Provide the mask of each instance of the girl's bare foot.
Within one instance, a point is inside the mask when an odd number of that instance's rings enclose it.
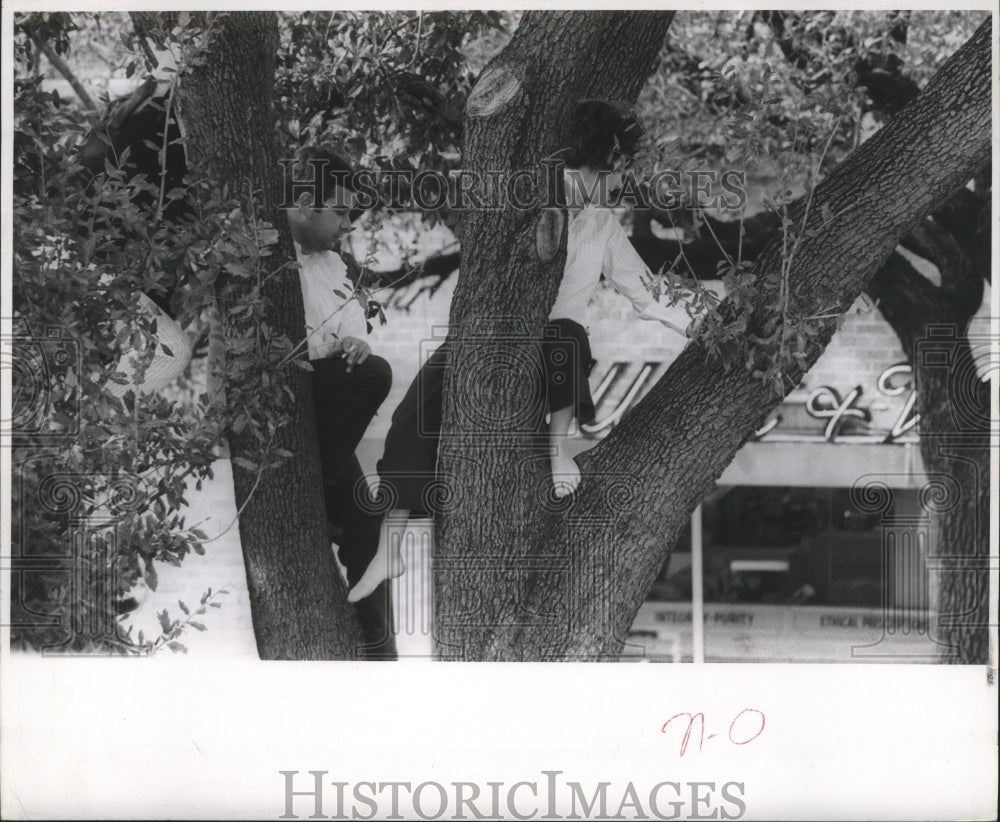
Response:
[[[552,476],[554,493],[557,498],[562,498],[574,492],[579,485],[581,477],[579,467],[567,451],[568,443],[568,433],[574,414],[574,410],[572,406],[551,411],[549,429],[550,439]]]
[[[581,478],[580,470],[574,459],[557,447],[551,458],[552,476],[554,493],[557,498],[561,498],[567,496],[575,491],[579,485]]]

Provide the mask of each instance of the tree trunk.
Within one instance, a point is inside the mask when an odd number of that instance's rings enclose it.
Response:
[[[536,340],[554,294],[564,257],[543,264],[534,244],[537,215],[506,211],[498,215],[468,214],[463,241],[462,272],[452,308],[451,332],[461,342],[446,392],[441,464],[453,495],[443,518],[435,572],[438,650],[443,657],[498,659],[616,659],[634,616],[694,508],[781,397],[739,365],[729,369],[697,342],[688,346],[664,376],[611,435],[580,459],[584,479],[575,496],[559,502],[548,499],[548,461],[535,436],[510,434],[511,423],[538,402],[530,393],[531,380],[509,367],[524,344],[494,339],[473,343],[466,329],[493,336],[505,330],[497,315],[517,317],[523,334]],[[990,41],[988,22],[955,54],[918,98],[816,188],[788,280],[799,309],[807,316],[845,312],[907,231],[969,178],[990,157]],[[482,74],[494,82],[481,108],[470,95],[465,156],[467,167],[529,168],[559,144],[556,127],[576,98],[605,96],[632,100],[662,40],[665,20],[625,14],[604,16],[527,15],[511,44]],[[781,280],[782,249],[779,237],[765,248],[754,269],[759,292],[750,330],[759,329],[770,316],[764,307],[776,302]],[[802,365],[785,382],[789,389],[817,359],[835,330],[835,321],[823,321]],[[604,55],[626,54],[624,63],[612,58],[613,74],[601,70]],[[790,213],[794,226],[804,223],[802,205]],[[554,78],[566,84],[557,96]]]
[[[295,368],[290,381],[295,397],[286,410],[290,421],[276,433],[275,445],[294,454],[278,467],[262,472],[255,489],[256,473],[234,464],[234,487],[257,646],[262,659],[353,659],[362,640],[355,615],[346,602],[345,587],[334,562],[325,520],[311,388],[307,373]],[[255,214],[277,227],[281,241],[268,262],[271,271],[295,259],[286,221],[279,214],[280,177],[274,140],[275,118],[272,102],[278,32],[273,12],[212,14],[211,37],[202,60],[184,77],[179,89],[178,113],[185,130],[189,162],[222,183],[240,200],[245,214]],[[268,325],[294,342],[304,337],[304,318],[300,288],[293,267],[286,276],[272,277],[261,291],[269,302]],[[233,434],[228,438],[233,458],[247,456],[254,443],[248,434]],[[222,314],[227,350],[247,321]],[[246,280],[219,281],[220,293],[243,296],[251,289]],[[137,29],[143,34],[151,22],[136,14]],[[204,25],[209,18],[192,14],[192,21]],[[226,386],[230,399],[240,386]]]
[[[535,209],[518,211],[506,207],[500,212],[469,210],[463,223],[462,272],[451,306],[450,333],[456,345],[445,387],[443,432],[438,467],[450,497],[440,523],[435,558],[435,623],[439,652],[444,658],[508,658],[509,631],[519,618],[518,598],[526,568],[524,551],[543,527],[546,511],[538,503],[548,487],[548,457],[537,434],[543,410],[536,343],[556,293],[565,260],[565,217]],[[468,99],[463,158],[466,169],[485,177],[487,171],[509,175],[522,168],[539,174],[542,160],[567,145],[568,125],[577,100],[595,98],[634,102],[651,69],[672,18],[672,13],[526,13],[511,43],[484,70]]]
[[[947,215],[935,214],[936,221],[916,233],[918,253],[935,263],[941,275],[941,286],[935,286],[898,255],[893,255],[869,284],[869,294],[878,300],[881,312],[895,330],[913,367],[917,392],[921,454],[928,479],[920,498],[934,525],[928,561],[937,578],[938,631],[932,633],[944,662],[984,664],[988,662],[989,589],[990,411],[989,385],[978,377],[967,333],[969,321],[981,303],[985,271],[975,230],[978,214],[966,215],[949,227]],[[970,193],[962,189],[957,200]],[[983,245],[988,248],[988,231]]]

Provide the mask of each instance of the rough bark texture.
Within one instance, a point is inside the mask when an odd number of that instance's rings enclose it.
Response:
[[[989,274],[989,223],[981,220],[984,207],[988,214],[989,202],[962,188],[947,205],[910,235],[904,244],[936,265],[942,278],[938,287],[916,271],[901,255],[893,254],[868,285],[868,293],[878,301],[881,312],[896,332],[912,364],[916,381],[921,453],[928,478],[921,500],[934,525],[929,562],[938,579],[937,605],[938,627],[934,635],[944,662],[984,664],[988,662],[990,443],[991,424],[989,383],[983,382],[977,374],[967,332],[969,321],[981,302],[984,280]]]
[[[527,553],[551,515],[542,504],[549,486],[548,457],[537,434],[544,406],[535,344],[556,293],[565,260],[565,219],[551,219],[538,209],[470,210],[464,218],[461,276],[451,307],[450,332],[457,345],[445,389],[443,434],[439,466],[447,493],[435,553],[435,624],[439,653],[443,658],[494,659],[517,657],[509,642],[523,615],[519,603],[527,572],[534,566]],[[463,155],[467,169],[485,176],[488,170],[508,175],[522,168],[540,174],[541,161],[568,145],[568,127],[577,100],[595,98],[634,102],[655,60],[673,15],[669,13],[552,12],[526,14],[509,46],[485,68],[468,101]]]
[[[511,436],[509,421],[535,400],[523,375],[484,363],[499,363],[500,342],[488,342],[493,358],[475,359],[471,342],[460,346],[447,399],[442,461],[454,498],[445,514],[436,568],[438,641],[442,657],[526,659],[616,659],[634,615],[695,506],[781,397],[741,368],[727,369],[696,342],[688,346],[660,381],[606,440],[582,458],[583,484],[568,502],[546,500],[548,460],[529,435]],[[812,315],[845,312],[905,234],[974,174],[990,156],[990,46],[988,22],[948,62],[921,95],[816,189],[788,280],[800,308]],[[643,44],[662,38],[662,27],[629,15],[592,16],[541,15],[526,18],[518,35],[493,64],[523,79],[521,89],[488,117],[468,119],[465,157],[470,168],[531,166],[559,134],[552,124],[577,97],[610,96],[629,99],[650,66]],[[544,267],[532,254],[532,215],[470,213],[463,242],[462,275],[451,312],[452,333],[477,316],[513,315],[536,337],[554,294],[563,256]],[[776,301],[783,255],[780,240],[768,244],[755,266],[761,306]],[[627,56],[628,66],[610,59],[618,86],[602,76],[600,55],[619,50]],[[836,328],[830,321],[808,353],[802,373],[815,362]],[[552,87],[538,80],[559,75],[572,91],[554,102]],[[472,418],[493,420],[493,430],[474,429]],[[481,332],[496,333],[501,325],[486,321]],[[762,326],[767,313],[760,310],[750,328]],[[790,215],[801,226],[801,206]]]
[[[255,473],[233,465],[236,506],[242,509],[239,525],[249,589],[254,630],[261,659],[353,659],[362,640],[356,619],[345,599],[345,587],[334,563],[325,521],[309,375],[297,369],[291,383],[296,397],[289,411],[292,422],[277,435],[276,445],[294,453],[279,468],[264,472],[251,496]],[[280,229],[280,244],[268,263],[275,267],[295,257],[286,221],[279,217],[279,169],[273,136],[275,123],[272,99],[278,32],[274,13],[239,13],[215,16],[204,61],[184,78],[179,90],[179,116],[186,130],[188,158],[229,187],[229,191],[241,199],[245,213],[255,212]],[[270,303],[269,324],[295,341],[303,337],[303,309],[297,276],[273,277],[262,291]],[[249,435],[232,435],[228,441],[234,458],[248,453]],[[222,316],[227,344],[238,329],[231,317]],[[133,16],[140,33],[156,25],[160,20],[144,20],[141,14]],[[194,22],[206,22],[196,14]]]

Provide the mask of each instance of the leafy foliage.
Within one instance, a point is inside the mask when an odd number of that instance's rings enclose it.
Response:
[[[75,151],[89,129],[71,107],[62,106],[32,78],[19,77],[15,102],[14,292],[15,345],[15,414],[32,422],[19,430],[12,460],[21,479],[14,501],[15,533],[25,560],[51,558],[66,560],[19,575],[13,647],[135,651],[138,647],[118,626],[118,599],[141,579],[151,590],[157,587],[156,562],[178,565],[191,550],[202,554],[206,534],[184,520],[185,494],[212,476],[212,464],[227,432],[251,432],[253,445],[245,467],[260,474],[290,455],[273,447],[274,432],[287,423],[288,377],[297,362],[296,346],[270,329],[260,283],[279,272],[268,267],[276,231],[254,214],[245,214],[221,187],[193,172],[178,187],[167,190],[161,173],[154,182],[129,165],[129,151],[110,153],[103,172],[90,180]],[[138,307],[140,291],[170,303],[191,337],[201,338],[219,309],[245,320],[223,367],[230,393],[226,403],[207,389],[204,361],[196,361],[178,384],[157,395],[111,389],[128,382],[118,368],[123,359],[135,355],[140,376],[157,351],[156,318]],[[82,568],[101,584],[88,595],[68,582]],[[224,272],[229,282],[253,280],[252,289],[215,289]],[[95,633],[67,631],[82,621],[104,626]],[[183,216],[165,219],[169,204],[183,199]],[[81,537],[94,550],[75,551]],[[59,493],[53,498],[53,480],[62,478]],[[157,150],[166,151],[166,128]],[[161,116],[169,118],[169,95]]]
[[[460,146],[463,105],[475,79],[465,59],[463,47],[486,30],[502,27],[499,12],[468,12],[311,12],[282,16],[282,38],[276,82],[282,145],[306,145],[334,143],[343,146],[354,159],[378,168],[446,169]]]
[[[810,213],[812,193],[822,178],[913,96],[942,62],[969,37],[982,18],[979,14],[947,12],[886,12],[750,12],[723,16],[700,12],[678,15],[661,56],[661,66],[644,91],[639,105],[648,131],[655,136],[642,159],[649,172],[665,168],[737,169],[761,191],[748,190],[748,202],[734,213],[718,215],[738,222],[741,237],[745,218],[760,208],[770,212],[779,231],[782,263],[773,283],[758,282],[740,252],[728,251],[718,240],[718,277],[723,281],[732,311],[722,317],[717,299],[687,273],[683,244],[672,266],[661,274],[657,285],[675,300],[684,297],[693,313],[705,310],[699,338],[728,367],[743,367],[782,395],[794,387],[810,346],[816,344],[829,319],[843,321],[844,309],[834,305],[818,316],[801,310],[790,282],[791,268]],[[713,237],[701,203],[692,202],[687,215],[666,215],[689,241]],[[760,299],[765,292],[779,295],[770,303]],[[943,47],[943,31],[949,30],[948,47]],[[820,214],[823,223],[835,215]]]
[[[58,55],[65,55],[70,47],[70,35],[81,27],[77,16],[68,13],[34,12],[25,14],[18,14],[14,20],[14,40],[15,58],[21,62],[31,64],[34,58],[35,41],[47,42]]]

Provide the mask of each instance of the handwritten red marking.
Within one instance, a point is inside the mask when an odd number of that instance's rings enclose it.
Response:
[[[744,708],[733,720],[730,725],[728,734],[730,742],[737,745],[745,745],[760,736],[764,729],[766,722],[763,712],[753,708]],[[733,730],[737,722],[743,715],[753,712],[759,716],[760,727],[753,735],[742,741],[737,741],[733,736]]]
[[[700,712],[693,714],[686,712],[681,712],[673,716],[665,722],[661,728],[661,733],[666,733],[669,725],[674,720],[684,716],[688,717],[688,724],[680,745],[679,755],[684,756],[687,750],[690,739],[692,728],[696,719],[701,719],[699,745],[699,751],[703,746],[704,741],[705,721],[704,714]]]
[[[758,738],[765,728],[766,720],[764,713],[757,708],[743,708],[734,718],[729,725],[727,736],[730,743],[741,746],[748,744]],[[689,712],[678,712],[665,721],[661,727],[661,733],[667,733],[671,723],[684,717],[688,720],[680,742],[679,754],[682,758],[687,754],[691,741],[691,737],[696,721],[700,721],[697,751],[702,751],[706,738],[710,740],[722,734],[713,732],[706,735],[706,715],[701,711],[693,713]],[[741,723],[741,729],[737,731],[737,723]],[[753,727],[759,721],[759,727]]]

